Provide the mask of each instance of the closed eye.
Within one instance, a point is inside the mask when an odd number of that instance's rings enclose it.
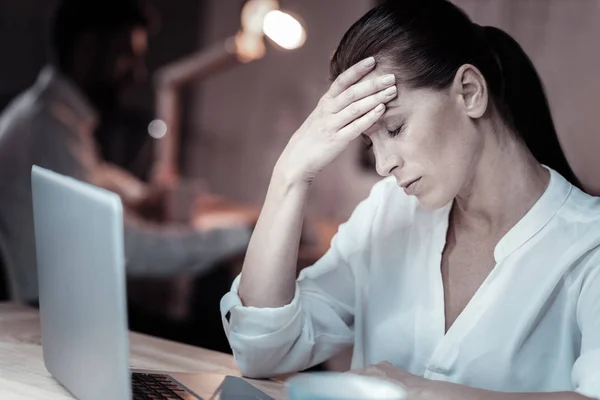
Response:
[[[388,136],[391,138],[393,138],[397,136],[404,130],[405,124],[402,124],[400,127],[392,131],[388,131]]]

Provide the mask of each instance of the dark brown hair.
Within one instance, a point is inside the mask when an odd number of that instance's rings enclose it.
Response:
[[[450,86],[459,68],[466,63],[478,68],[486,79],[492,105],[507,126],[522,140],[539,162],[556,170],[574,185],[579,186],[579,182],[571,169],[561,148],[542,83],[531,61],[517,42],[505,32],[495,27],[482,27],[473,23],[462,10],[446,0],[388,0],[370,11],[360,19],[346,32],[331,61],[331,75],[333,79],[348,68],[366,57],[375,56],[378,61],[388,63],[397,68],[397,73],[404,83],[413,88],[427,87],[441,90]]]

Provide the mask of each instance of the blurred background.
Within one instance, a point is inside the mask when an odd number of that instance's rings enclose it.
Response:
[[[177,173],[176,185],[187,188],[202,187],[240,208],[258,210],[265,195],[273,166],[290,137],[312,110],[328,85],[329,60],[343,34],[351,24],[376,4],[377,0],[279,0],[277,8],[296,18],[305,33],[294,49],[284,49],[269,38],[256,40],[241,54],[242,43],[230,40],[243,28],[244,0],[152,0],[157,23],[150,32],[146,60],[149,78],[129,92],[121,107],[103,119],[95,134],[103,158],[123,168],[142,180],[149,181],[155,156],[162,146],[172,157]],[[600,171],[597,96],[600,91],[598,38],[600,34],[600,0],[452,0],[480,24],[498,26],[513,35],[533,60],[546,86],[559,136],[572,167],[590,193],[600,194]],[[130,328],[140,331],[221,351],[229,351],[221,327],[218,304],[239,269],[239,258],[228,260],[201,277],[190,274],[165,278],[130,278]],[[0,110],[4,109],[14,97],[31,86],[48,60],[46,49],[49,16],[56,4],[56,0],[0,0]],[[361,143],[356,143],[317,178],[310,196],[306,234],[307,249],[298,267],[310,264],[324,252],[338,224],[346,219],[378,178]],[[284,19],[282,23],[284,35],[293,22]],[[10,298],[5,278],[1,297]],[[165,146],[173,131],[178,139]],[[264,49],[252,47],[264,42]]]

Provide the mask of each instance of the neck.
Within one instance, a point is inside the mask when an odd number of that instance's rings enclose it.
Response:
[[[540,165],[527,148],[508,131],[496,131],[486,135],[481,155],[474,169],[475,172],[468,183],[455,199],[452,211],[452,224],[462,230],[466,230],[477,235],[485,235],[502,236],[528,212],[542,195],[548,186],[550,175],[548,171]]]

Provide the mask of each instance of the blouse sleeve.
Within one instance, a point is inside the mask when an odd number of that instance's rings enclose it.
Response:
[[[259,308],[243,306],[238,294],[239,277],[235,280],[231,289],[221,300],[221,311],[224,327],[236,361],[243,375],[250,377],[269,377],[303,370],[326,360],[353,343],[356,281],[357,268],[364,268],[368,261],[369,243],[374,217],[381,200],[384,187],[382,181],[375,185],[369,197],[358,205],[347,222],[341,225],[327,253],[312,266],[302,270],[296,284],[295,295],[289,304],[279,308]]]

